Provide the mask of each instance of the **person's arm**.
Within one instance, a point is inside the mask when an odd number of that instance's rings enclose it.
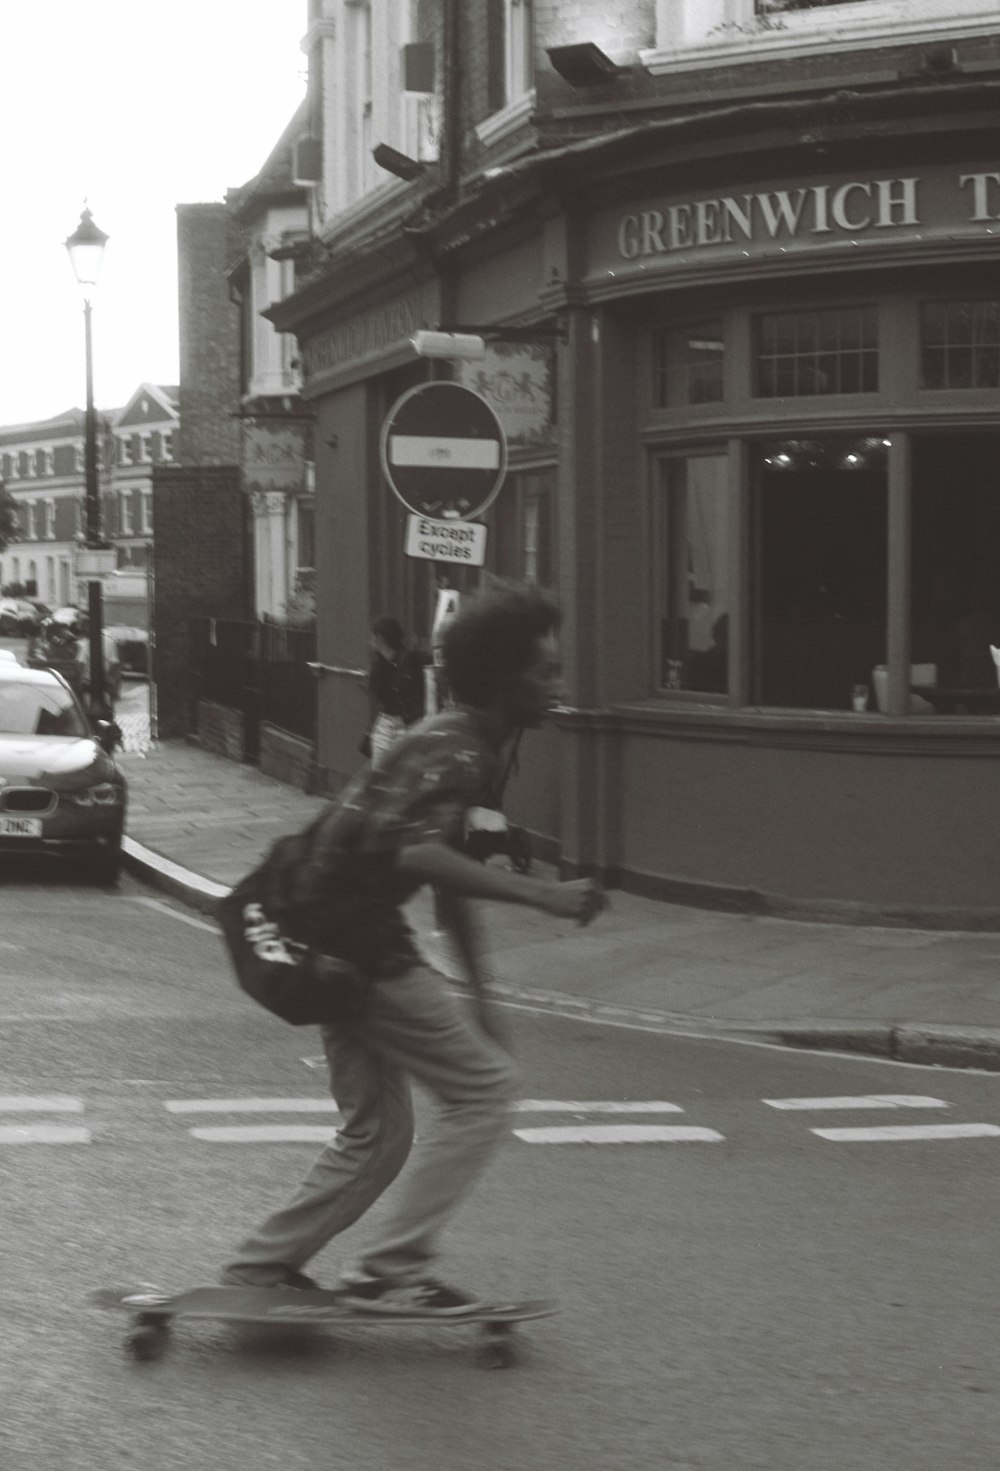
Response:
[[[561,918],[574,919],[586,925],[606,907],[606,898],[599,884],[591,879],[557,882],[519,874],[479,863],[440,842],[426,841],[401,849],[396,861],[397,870],[408,878],[432,885],[447,894],[526,905]]]
[[[465,897],[439,889],[436,899],[440,919],[451,937],[461,966],[464,971],[473,1005],[482,1029],[508,1052],[512,1050],[512,1040],[508,1030],[496,1008],[489,1005],[491,976],[483,969],[482,952],[474,908]]]

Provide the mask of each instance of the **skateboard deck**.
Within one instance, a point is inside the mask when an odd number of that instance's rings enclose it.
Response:
[[[147,1283],[100,1288],[88,1296],[92,1306],[128,1313],[132,1320],[125,1342],[126,1353],[139,1360],[158,1359],[166,1349],[172,1320],[185,1319],[273,1326],[375,1328],[479,1325],[481,1332],[479,1347],[483,1363],[490,1367],[506,1367],[515,1361],[512,1333],[517,1323],[551,1316],[558,1310],[553,1300],[539,1299],[488,1304],[467,1313],[450,1316],[438,1314],[356,1310],[344,1302],[344,1293],[339,1290],[208,1286],[172,1294]]]

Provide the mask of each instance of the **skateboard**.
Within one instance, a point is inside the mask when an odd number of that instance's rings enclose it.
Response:
[[[160,1359],[168,1347],[171,1326],[175,1318],[261,1325],[360,1329],[438,1326],[456,1328],[474,1324],[479,1327],[478,1359],[485,1368],[507,1368],[518,1361],[514,1331],[517,1323],[551,1316],[558,1310],[554,1301],[541,1299],[489,1304],[470,1312],[455,1316],[396,1312],[373,1312],[353,1309],[344,1302],[344,1293],[339,1290],[206,1286],[172,1294],[149,1284],[100,1288],[87,1299],[95,1307],[128,1313],[132,1319],[124,1341],[125,1352],[136,1361]]]

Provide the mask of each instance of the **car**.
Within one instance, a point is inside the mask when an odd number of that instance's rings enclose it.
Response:
[[[37,852],[84,859],[97,881],[113,885],[120,873],[128,786],[112,755],[121,736],[113,721],[90,722],[68,681],[52,669],[33,669],[20,665],[10,650],[0,650],[0,858]]]
[[[40,619],[35,607],[25,599],[6,597],[0,599],[0,635],[24,636],[35,631],[39,625]]]
[[[29,667],[37,669],[53,669],[64,677],[78,695],[84,696],[89,692],[90,654],[85,615],[75,610],[57,610],[57,612],[74,612],[76,618],[71,622],[53,615],[45,620],[30,640],[25,661]],[[105,692],[114,704],[122,697],[122,666],[118,643],[109,630],[103,629],[103,639]]]

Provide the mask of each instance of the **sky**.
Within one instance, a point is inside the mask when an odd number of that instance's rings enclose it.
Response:
[[[178,383],[176,204],[218,201],[258,173],[305,93],[306,58],[300,44],[306,30],[306,0],[58,0],[0,0],[0,200],[0,276],[5,291],[0,321],[0,427],[49,418],[85,401],[83,299],[63,243],[77,227],[85,200],[109,239],[93,304],[95,402],[100,410],[123,405],[141,382]]]

